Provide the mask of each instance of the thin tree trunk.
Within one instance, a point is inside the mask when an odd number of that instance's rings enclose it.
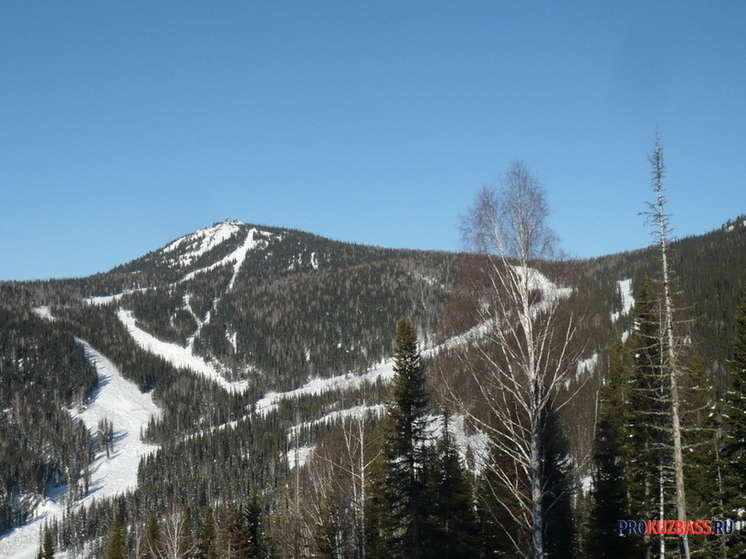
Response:
[[[673,434],[677,520],[686,522],[686,499],[684,479],[680,416],[680,399],[678,381],[679,374],[673,330],[673,309],[671,297],[670,275],[668,259],[667,226],[667,218],[664,211],[665,202],[663,187],[664,166],[661,146],[656,138],[656,145],[650,159],[653,166],[654,184],[657,195],[657,203],[655,209],[655,217],[658,227],[659,240],[661,255],[663,290],[664,333],[666,348],[666,358],[670,384],[671,408]],[[679,536],[679,549],[682,559],[689,559],[690,555],[687,534]]]

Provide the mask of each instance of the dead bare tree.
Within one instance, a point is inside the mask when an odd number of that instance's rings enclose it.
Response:
[[[558,287],[535,268],[541,262],[555,258],[556,237],[546,223],[549,212],[542,186],[525,163],[518,161],[510,165],[502,180],[500,189],[486,187],[481,190],[474,205],[462,220],[463,237],[468,249],[481,256],[486,287],[479,292],[480,325],[472,331],[463,363],[472,371],[471,377],[483,396],[488,416],[472,414],[471,419],[490,435],[493,455],[499,455],[501,459],[490,461],[491,477],[498,486],[490,489],[511,521],[527,533],[530,545],[523,543],[513,530],[505,529],[519,554],[527,558],[542,559],[546,556],[545,533],[547,516],[546,501],[548,490],[544,468],[547,461],[545,439],[549,416],[564,405],[557,400],[576,368],[577,354],[573,349],[573,337],[576,328],[572,313],[566,312],[563,306],[573,289]],[[474,355],[478,356],[481,366],[474,366]]]
[[[661,277],[661,348],[661,367],[668,381],[668,398],[670,402],[670,415],[673,450],[675,489],[675,497],[677,520],[685,522],[687,518],[682,443],[680,383],[682,373],[674,331],[674,310],[672,290],[672,274],[669,258],[670,249],[669,244],[669,216],[665,210],[666,201],[663,183],[665,172],[662,147],[656,135],[654,148],[648,158],[652,168],[652,180],[656,201],[649,204],[648,217],[655,228],[654,235],[660,253]],[[687,534],[683,533],[679,538],[679,551],[682,558],[689,559],[690,553]]]

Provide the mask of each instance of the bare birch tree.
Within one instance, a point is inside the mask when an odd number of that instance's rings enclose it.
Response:
[[[182,509],[174,506],[165,517],[162,529],[161,538],[161,545],[157,550],[157,557],[160,559],[184,559],[192,556],[197,547],[192,539],[188,519],[188,513]]]
[[[485,187],[480,192],[473,207],[462,220],[463,237],[468,248],[482,257],[487,287],[480,294],[479,304],[481,325],[471,338],[470,355],[477,355],[482,364],[479,368],[469,363],[472,379],[485,399],[489,419],[475,415],[471,418],[490,434],[493,455],[501,457],[490,462],[491,479],[495,480],[490,490],[502,508],[501,514],[529,534],[530,545],[524,544],[512,529],[504,528],[521,557],[542,559],[547,556],[545,538],[548,488],[544,469],[548,459],[545,439],[549,416],[562,406],[557,397],[569,381],[578,361],[572,347],[575,323],[570,313],[564,312],[563,304],[572,292],[570,288],[558,288],[536,269],[537,263],[555,258],[556,236],[546,223],[549,212],[542,186],[524,162],[516,161],[509,166],[498,189]]]

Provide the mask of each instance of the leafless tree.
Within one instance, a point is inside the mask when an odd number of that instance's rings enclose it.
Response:
[[[166,514],[162,527],[161,538],[161,545],[157,551],[159,559],[185,559],[192,556],[196,549],[196,545],[191,536],[187,519],[187,513],[183,510],[177,507],[172,507],[170,511]]]
[[[685,522],[687,518],[682,443],[680,383],[683,372],[677,350],[678,346],[674,333],[674,312],[669,240],[670,231],[669,216],[665,210],[666,201],[663,183],[665,176],[665,166],[663,156],[663,150],[658,137],[656,136],[654,148],[648,159],[651,165],[652,180],[656,201],[649,204],[648,217],[654,227],[653,234],[660,253],[661,302],[660,306],[661,318],[661,369],[667,378],[668,384],[668,397],[670,404],[671,431],[673,450],[675,489],[675,497],[677,520]],[[688,536],[684,534],[679,537],[679,551],[682,558],[689,559],[690,555]],[[661,555],[665,551],[661,547]]]
[[[507,526],[505,531],[522,557],[546,558],[545,534],[546,522],[545,498],[548,490],[543,469],[546,462],[546,447],[541,445],[546,433],[548,415],[563,407],[557,396],[564,391],[577,365],[577,352],[572,350],[576,322],[564,304],[574,290],[557,286],[536,269],[541,263],[556,258],[556,236],[546,223],[549,211],[541,184],[525,163],[518,161],[511,164],[502,179],[499,189],[486,187],[480,191],[474,205],[462,220],[463,237],[468,249],[478,254],[483,266],[479,296],[480,325],[472,330],[462,362],[483,396],[487,414],[472,414],[471,419],[490,435],[494,455],[500,455],[500,460],[490,460],[491,477],[499,487],[491,488],[503,508],[502,517],[506,515],[529,536],[523,540]],[[481,365],[475,366],[475,355]]]

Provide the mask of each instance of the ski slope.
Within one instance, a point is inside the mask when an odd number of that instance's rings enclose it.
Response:
[[[126,327],[130,335],[141,348],[153,354],[161,357],[178,368],[187,368],[215,382],[229,392],[244,392],[248,386],[248,381],[228,382],[217,369],[202,358],[193,354],[190,348],[186,348],[173,343],[163,341],[139,328],[132,312],[124,309],[118,309],[117,316]]]
[[[142,394],[135,384],[123,377],[118,369],[109,360],[83,341],[79,340],[87,356],[95,366],[98,374],[98,386],[83,410],[69,410],[73,417],[82,421],[91,432],[97,432],[99,420],[105,418],[112,422],[114,430],[113,450],[108,458],[105,451],[99,452],[90,466],[91,480],[89,492],[73,504],[74,511],[94,500],[111,497],[136,487],[138,466],[142,457],[154,451],[156,446],[143,443],[140,439],[140,433],[145,430],[151,418],[159,416],[160,410],[154,403],[150,394]],[[46,500],[38,506],[31,521],[0,538],[0,559],[36,559],[40,543],[40,534],[45,522],[62,516],[68,496],[66,487],[60,487]],[[57,553],[57,559],[65,559],[65,553]]]

